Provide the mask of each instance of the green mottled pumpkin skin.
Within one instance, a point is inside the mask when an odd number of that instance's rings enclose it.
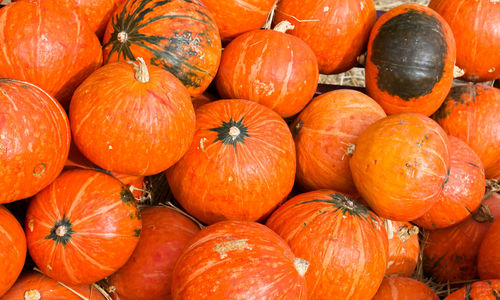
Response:
[[[116,10],[108,24],[103,40],[103,51],[105,63],[123,60],[133,60],[137,57],[143,57],[148,63],[162,67],[180,79],[193,97],[204,92],[215,76],[220,62],[222,48],[218,30],[210,11],[198,1],[188,0],[128,0]]]

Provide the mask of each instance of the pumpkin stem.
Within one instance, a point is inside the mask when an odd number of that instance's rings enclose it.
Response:
[[[360,65],[365,66],[366,64],[366,60],[367,54],[366,52],[362,54],[357,57],[357,61]]]
[[[290,23],[291,22],[285,20],[279,23],[275,26],[273,30],[283,33],[286,33],[286,31],[291,30],[292,30],[296,27]]]
[[[309,262],[303,259],[299,258],[294,258],[294,265],[300,276],[304,276],[307,271],[310,264]]]
[[[350,157],[352,157],[355,151],[356,145],[354,144],[347,144],[347,149],[344,156],[346,155]]]
[[[300,119],[292,129],[291,132],[293,137],[294,137],[299,133],[303,126],[304,122],[301,120]]]
[[[24,300],[37,300],[41,299],[41,295],[39,291],[35,289],[31,290],[29,290],[24,293]]]
[[[142,83],[146,83],[149,82],[149,74],[147,66],[143,58],[138,56],[136,60],[139,62],[139,66],[138,67],[135,63],[134,66],[134,70],[136,71],[135,75],[135,79]]]
[[[125,43],[128,39],[128,34],[124,31],[122,31],[117,34],[117,40],[121,43]]]
[[[278,2],[278,0],[276,0],[274,4],[267,17],[265,25],[264,24],[263,29],[270,29],[271,27],[272,22],[274,18],[274,17]]]
[[[453,78],[457,78],[462,77],[465,73],[465,71],[457,66],[455,64],[453,72]]]
[[[234,140],[239,136],[240,132],[240,130],[235,126],[231,126],[229,130],[229,134],[232,138],[232,140]]]
[[[484,223],[488,222],[492,223],[494,220],[495,219],[487,205],[481,204],[477,211],[475,211],[472,215],[473,219],[478,222],[480,223]]]
[[[406,243],[410,238],[410,237],[419,233],[419,228],[416,226],[406,227],[408,226],[401,226],[398,231],[398,236],[400,240],[404,243]]]
[[[57,227],[55,232],[57,236],[62,237],[66,235],[67,231],[68,231],[66,226],[65,225],[61,225]]]

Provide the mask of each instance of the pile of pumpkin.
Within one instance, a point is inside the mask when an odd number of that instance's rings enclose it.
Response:
[[[438,299],[436,294],[428,285],[411,278],[420,258],[426,275],[436,282],[452,282],[457,290],[446,299],[498,299],[500,293],[500,196],[496,192],[500,175],[500,89],[482,83],[500,78],[500,1],[432,0],[429,7],[407,3],[378,16],[372,0],[341,1],[247,0],[19,0],[0,8],[0,204],[0,257],[0,295],[4,299],[369,299]],[[365,64],[366,93],[348,88],[317,94],[319,74],[341,73],[359,63]],[[183,210],[162,206],[141,206],[145,177],[164,173],[175,199]],[[452,88],[454,76],[465,81]]]

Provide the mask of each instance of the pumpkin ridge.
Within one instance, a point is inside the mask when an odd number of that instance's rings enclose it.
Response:
[[[43,239],[47,240],[50,239],[54,240],[56,245],[60,243],[64,246],[70,241],[71,236],[75,233],[72,229],[72,224],[69,219],[64,213],[62,219],[56,221],[50,231],[50,234]]]

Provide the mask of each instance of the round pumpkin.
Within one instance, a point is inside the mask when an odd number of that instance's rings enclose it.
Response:
[[[480,82],[494,80],[500,77],[500,32],[497,30],[500,26],[500,5],[494,1],[486,0],[469,1],[467,0],[431,0],[428,6],[437,12],[445,19],[452,29],[456,41],[457,53],[457,66],[464,70],[465,74],[463,78],[469,81],[473,81]]]
[[[175,266],[172,279],[172,299],[265,299],[283,299],[298,300],[307,299],[306,282],[304,276],[308,267],[308,262],[295,256],[288,244],[269,228],[259,223],[244,221],[234,221],[228,220],[206,227],[193,238],[184,249]]]
[[[152,175],[165,170],[178,161],[187,150],[192,140],[195,126],[195,115],[189,94],[180,81],[168,72],[154,65],[147,66],[140,58],[137,66],[130,63],[120,62],[105,65],[88,77],[76,90],[71,103],[70,112],[71,127],[75,143],[84,156],[102,168],[113,172],[134,175]]]
[[[500,279],[494,279],[490,280],[487,280],[470,283],[466,285],[462,288],[454,292],[445,298],[444,300],[495,300],[500,297]]]
[[[420,249],[418,233],[419,233],[419,228],[407,222],[402,222],[386,220],[386,229],[388,237],[388,262],[385,274],[386,276],[399,275],[397,276],[411,277],[415,270],[419,259]]]
[[[476,85],[470,84],[453,87],[442,106],[433,116],[449,135],[457,137],[468,144],[480,158],[483,164],[487,179],[494,178],[500,179],[500,134],[497,133],[500,126],[500,118],[497,117],[500,113],[500,89],[484,85]]]
[[[105,63],[123,60],[134,60],[138,57],[142,57],[149,63],[161,67],[176,76],[186,87],[192,96],[199,95],[205,91],[215,76],[219,65],[222,49],[217,27],[209,10],[198,1],[186,0],[171,1],[157,0],[134,1],[126,0],[114,13],[107,26],[103,41],[103,51]]]
[[[436,204],[421,217],[412,222],[426,229],[434,229],[447,227],[458,223],[468,217],[472,211],[475,211],[480,205],[485,192],[485,176],[481,160],[467,144],[455,137],[449,135],[450,174]]]
[[[479,248],[477,264],[478,264],[478,272],[482,280],[491,279],[500,279],[500,219],[496,219],[490,227],[484,237]]]
[[[445,183],[448,179],[449,169],[448,139],[446,133],[431,119],[421,114],[409,113],[402,113],[389,116],[377,121],[371,125],[358,137],[353,155],[349,162],[355,186],[363,198],[379,216],[396,221],[410,221],[418,218],[426,212],[436,203]]]
[[[22,270],[25,262],[26,254],[26,240],[24,232],[20,224],[16,219],[4,206],[0,205],[0,287],[0,297],[8,291],[15,282]]]
[[[232,41],[224,50],[216,80],[217,89],[222,98],[245,99],[260,103],[272,109],[285,118],[292,116],[300,112],[312,98],[316,90],[319,77],[318,66],[315,55],[309,46],[297,37],[281,32],[278,27],[273,30],[254,30],[241,35]]]
[[[323,94],[314,98],[311,102],[297,117],[291,126],[295,141],[297,156],[297,182],[305,189],[309,191],[320,189],[330,189],[355,195],[356,191],[349,166],[349,157],[346,153],[349,144],[354,143],[359,135],[370,125],[376,121],[385,117],[385,112],[374,100],[362,93],[354,90],[341,89]]]
[[[116,179],[104,173],[91,170],[76,169],[65,171],[52,183],[34,197],[31,201],[26,214],[25,229],[29,253],[40,270],[54,280],[73,285],[89,284],[100,280],[112,274],[125,264],[138,243],[141,226],[140,214],[134,199],[129,190]]]
[[[329,190],[319,190],[298,195],[289,200],[271,215],[266,224],[288,242],[294,254],[310,263],[309,268],[305,276],[307,281],[309,299],[370,299],[376,292],[383,278],[387,264],[388,243],[383,221],[365,207],[344,194]]]
[[[128,300],[171,299],[171,280],[174,267],[177,260],[188,241],[200,231],[199,226],[187,217],[168,207],[155,206],[146,208],[141,211],[142,225],[141,235],[137,246],[129,260],[120,270],[109,277],[108,281],[118,300]]]
[[[255,221],[263,218],[273,211],[289,194],[294,184],[296,161],[294,142],[290,131],[284,120],[276,113],[263,105],[247,100],[230,99],[211,102],[196,109],[196,132],[190,148],[177,164],[168,169],[166,173],[171,190],[175,198],[187,212],[202,222],[210,224],[227,219]]]
[[[67,109],[73,92],[82,81],[102,64],[102,52],[99,40],[85,22],[81,20],[78,14],[51,0],[37,0],[36,4],[25,1],[20,1],[9,4],[0,10],[0,78],[11,78],[25,81],[35,84],[54,97]]]
[[[222,1],[218,0],[204,0],[202,1],[212,13],[220,34],[221,38],[224,42],[228,42],[238,36],[246,32],[259,29],[263,27],[273,7],[275,0],[248,0],[244,1],[234,0],[226,0]]]
[[[0,79],[0,203],[6,203],[25,198],[31,197],[52,182],[62,170],[69,151],[71,135],[68,118],[65,112],[58,102],[39,88],[29,83],[10,79]]]
[[[444,100],[452,85],[456,54],[455,43],[452,31],[444,19],[431,9],[419,4],[404,4],[390,10],[381,16],[375,24],[371,32],[368,46],[365,70],[366,91],[373,98],[383,107],[387,114],[410,112],[420,113],[429,116],[436,111]]]
[[[373,0],[349,0],[345,1],[329,0],[279,0],[277,6],[274,19],[276,24],[287,19],[295,28],[289,33],[303,39],[315,52],[319,66],[319,71],[324,74],[339,73],[349,70],[357,64],[356,58],[364,51],[371,29],[376,19],[376,12]]]
[[[52,279],[40,273],[31,271],[29,272],[23,273],[11,289],[4,295],[2,299],[13,299],[36,300],[44,299],[61,300],[80,300],[84,299],[91,300],[105,300],[106,298],[92,285],[78,285],[64,286]]]
[[[381,284],[379,289],[376,294],[372,299],[375,300],[439,300],[439,298],[433,290],[423,283],[414,279],[405,277],[393,276],[395,277],[385,277]]]
[[[436,282],[453,282],[471,280],[478,278],[477,267],[476,262],[480,245],[493,220],[500,216],[500,194],[494,194],[484,201],[480,207],[473,215],[457,225],[447,228],[429,231],[423,242],[424,247],[423,258],[423,262],[424,272],[433,278]]]

